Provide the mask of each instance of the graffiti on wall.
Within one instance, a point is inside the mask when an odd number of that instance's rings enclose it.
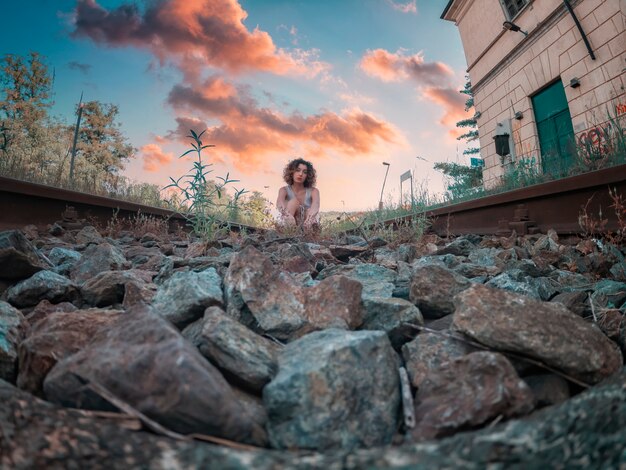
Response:
[[[616,114],[617,116],[621,116],[626,114],[626,103],[617,103],[616,106]]]
[[[612,154],[616,151],[616,146],[618,142],[619,133],[626,135],[621,127],[610,121],[588,129],[578,135],[578,139],[579,148],[583,151],[583,155],[585,159],[591,162],[601,160]]]

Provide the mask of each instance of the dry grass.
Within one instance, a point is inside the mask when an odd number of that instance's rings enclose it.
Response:
[[[601,208],[596,216],[589,211],[589,206],[593,198],[589,198],[586,204],[581,209],[578,220],[580,226],[582,231],[583,238],[590,238],[600,239],[619,247],[623,245],[626,241],[626,202],[623,195],[614,188],[609,187],[608,192],[613,203],[608,207],[614,211],[617,222],[617,230],[611,230],[607,229],[609,219],[603,216]]]

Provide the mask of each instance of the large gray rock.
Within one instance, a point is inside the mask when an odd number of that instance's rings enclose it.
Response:
[[[584,317],[590,310],[590,306],[588,300],[588,294],[583,291],[571,291],[569,292],[564,292],[554,297],[549,301],[561,303],[571,311],[579,316]]]
[[[275,268],[268,257],[254,248],[249,246],[234,256],[224,279],[225,293],[228,314],[256,331],[268,334],[281,340],[290,340],[301,336],[309,332],[326,328],[358,328],[362,323],[361,294],[362,287],[360,283],[342,276],[335,276],[323,280],[318,284],[309,288],[301,286],[292,276]]]
[[[457,256],[468,256],[476,247],[472,242],[464,238],[458,238],[439,249],[436,253],[436,255],[440,255],[451,254]]]
[[[208,306],[223,306],[223,294],[221,284],[221,278],[214,268],[210,268],[198,273],[191,271],[174,273],[167,281],[160,285],[153,300],[152,306],[155,313],[181,328],[201,317]]]
[[[455,267],[453,270],[462,276],[469,279],[473,278],[482,277],[491,277],[496,275],[500,273],[500,269],[495,266],[477,264],[469,262],[470,263],[462,263]]]
[[[84,301],[88,304],[96,307],[100,307],[122,303],[124,299],[128,284],[134,284],[137,289],[142,289],[148,284],[152,284],[152,273],[140,270],[128,270],[126,271],[105,271],[98,274],[84,283],[80,288]],[[156,290],[156,285],[152,287]]]
[[[610,268],[610,272],[614,279],[621,282],[626,282],[626,262],[622,260],[621,262],[616,263]]]
[[[556,241],[554,238],[548,235],[542,235],[533,245],[530,251],[532,255],[538,254],[542,251],[558,252],[559,250],[558,237]]]
[[[595,284],[593,293],[591,295],[591,302],[593,302],[594,308],[619,308],[626,300],[626,282],[620,282],[607,279],[603,279]]]
[[[363,263],[355,265],[337,265],[326,268],[320,272],[316,279],[321,280],[325,279],[331,276],[341,275],[360,282],[363,287],[362,295],[362,299],[387,297],[391,297],[395,286],[394,286],[397,276],[396,272],[381,266],[374,264]]]
[[[31,277],[20,282],[7,291],[7,299],[10,303],[19,308],[30,307],[36,305],[42,300],[47,300],[53,303],[58,303],[66,301],[73,302],[80,298],[80,293],[77,286],[71,280],[52,271],[43,270],[36,273]]]
[[[250,326],[257,325],[259,329],[280,339],[287,339],[298,332],[306,326],[304,301],[301,288],[292,277],[275,269],[270,259],[250,245],[234,256],[224,279],[224,293],[227,305],[227,313],[232,317]]]
[[[22,339],[23,334],[26,329],[26,322],[21,312],[4,301],[0,301],[0,379],[14,383],[17,376],[17,369],[18,347]]]
[[[431,372],[436,371],[444,364],[450,361],[464,356],[478,350],[469,344],[461,338],[457,339],[450,336],[446,333],[442,334],[427,332],[422,332],[414,339],[406,344],[402,348],[402,355],[405,361],[407,371],[410,381],[414,387],[419,388],[423,382]]]
[[[42,385],[47,374],[57,362],[75,353],[91,342],[96,332],[107,327],[120,315],[121,311],[96,309],[89,309],[80,311],[64,312],[58,312],[45,316],[31,327],[26,336],[19,346],[19,373],[17,379],[17,386],[35,395],[42,396]]]
[[[98,245],[89,245],[84,252],[80,260],[75,263],[71,270],[71,277],[76,283],[81,284],[92,278],[101,272],[115,270],[121,270],[127,268],[129,264],[120,249],[108,243],[103,243]]]
[[[119,318],[115,324],[95,335],[89,345],[77,353],[57,363],[44,380],[44,391],[49,401],[66,406],[100,410],[112,410],[112,404],[84,385],[83,381],[95,382],[149,417],[175,431],[182,433],[201,433],[243,442],[259,444],[265,442],[265,432],[246,412],[219,371],[201,356],[199,352],[183,338],[177,330],[166,321],[150,312],[138,309]]]
[[[508,260],[505,264],[505,271],[516,271],[521,272],[523,276],[538,277],[550,275],[554,272],[554,268],[549,265],[545,266],[541,266],[537,264],[534,260],[528,259],[523,259],[519,260]]]
[[[80,244],[89,244],[94,243],[96,244],[101,243],[105,240],[95,227],[89,225],[82,228],[76,235],[76,242]]]
[[[540,300],[541,296],[536,286],[531,284],[528,277],[524,275],[521,271],[513,269],[507,272],[503,272],[487,282],[486,285],[493,288],[504,290],[531,297]]]
[[[539,360],[584,382],[595,383],[619,370],[622,364],[622,356],[617,346],[611,341],[594,325],[587,322],[570,311],[560,303],[541,302],[529,297],[480,285],[475,285],[455,297],[456,309],[453,320],[453,328],[486,345],[500,350],[518,353]]]
[[[48,258],[54,265],[53,271],[60,275],[69,276],[72,268],[80,259],[83,256],[77,251],[61,247],[53,247],[48,254]]]
[[[263,398],[269,417],[268,430],[272,446],[284,449],[291,448],[322,449],[366,447],[389,444],[398,426],[398,415],[400,399],[397,358],[384,332],[367,331],[353,332],[331,329],[310,334],[287,345],[279,358],[279,373],[264,389]]]
[[[68,302],[62,302],[55,305],[47,300],[42,300],[26,315],[26,319],[29,325],[35,326],[37,322],[51,314],[59,312],[70,312],[79,310],[80,309],[73,304]]]
[[[304,314],[308,324],[308,331],[330,328],[355,329],[362,325],[363,320],[361,304],[362,292],[362,286],[358,281],[342,276],[335,276],[325,279],[315,286],[303,289],[305,308]]]
[[[468,259],[471,263],[482,266],[487,267],[495,267],[503,263],[498,256],[502,251],[495,248],[479,248],[474,250],[468,254]],[[513,256],[517,257],[517,256],[513,250]]]
[[[529,278],[529,285],[535,289],[539,296],[540,300],[547,301],[551,300],[555,296],[560,292],[560,286],[557,282],[550,278],[546,277],[540,277],[536,278]]]
[[[394,348],[399,349],[402,345],[416,336],[418,332],[414,325],[419,326],[423,325],[424,321],[419,309],[409,301],[398,298],[369,298],[363,300],[364,312],[364,321],[361,330],[380,330],[386,332]]]
[[[14,280],[28,278],[38,271],[52,268],[51,264],[41,255],[24,235],[23,233],[17,230],[0,232],[0,279]]]
[[[202,320],[200,334],[190,334],[192,341],[204,356],[224,372],[227,378],[245,388],[260,392],[276,373],[278,369],[278,356],[281,346],[255,333],[227,315],[218,307],[210,307],[206,311]]]
[[[285,468],[308,470],[349,470],[395,468],[425,470],[439,468],[478,470],[488,468],[553,468],[556,463],[569,470],[616,469],[624,464],[623,444],[626,425],[626,371],[622,371],[615,379],[592,388],[561,405],[543,409],[524,419],[513,420],[478,431],[462,433],[436,441],[391,447],[319,453],[266,450],[250,451],[212,445],[196,441],[182,441],[127,429],[122,420],[90,416],[78,410],[62,409],[0,381],[0,421],[11,433],[11,439],[0,439],[0,467],[20,469],[59,467],[61,461],[64,468],[93,468],[96,461],[102,468],[220,468],[270,470]],[[61,439],[50,439],[60,434]]]
[[[523,377],[524,382],[530,387],[534,397],[536,406],[541,407],[559,404],[570,398],[570,391],[568,382],[563,378],[557,375],[556,374],[537,374]]]
[[[416,424],[410,435],[415,440],[426,440],[451,435],[458,431],[479,426],[499,416],[510,417],[529,413],[534,408],[533,396],[529,387],[517,375],[512,365],[502,354],[489,352],[475,352],[443,364],[436,370],[431,371],[421,383],[415,397],[415,408]]]
[[[410,286],[410,301],[417,305],[425,318],[439,318],[454,312],[453,296],[467,288],[471,285],[471,281],[445,267],[434,265],[415,268]]]

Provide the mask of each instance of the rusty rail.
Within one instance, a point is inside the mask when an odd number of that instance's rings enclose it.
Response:
[[[609,194],[609,186],[619,195],[626,196],[626,165],[617,166],[484,197],[419,213],[418,216],[427,216],[431,222],[431,230],[440,235],[483,234],[494,234],[509,235],[513,229],[519,234],[542,232],[552,229],[561,234],[573,234],[582,233],[578,218],[585,207],[588,214],[596,219],[607,219],[605,230],[615,230],[619,227],[615,211],[611,208],[613,201]],[[388,224],[399,223],[397,219],[384,222]],[[414,216],[406,216],[398,220],[404,221]]]
[[[107,197],[94,195],[0,176],[0,230],[20,228],[32,224],[44,229],[48,225],[61,220],[68,207],[73,207],[78,218],[96,222],[104,226],[109,222],[114,215],[119,219],[131,219],[139,214],[167,219],[172,230],[186,225],[186,218],[180,213],[162,208],[154,207]],[[229,223],[234,232],[243,229],[254,231],[259,229],[245,225]]]

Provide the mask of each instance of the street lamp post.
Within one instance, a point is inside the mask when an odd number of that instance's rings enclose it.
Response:
[[[386,181],[390,165],[390,163],[384,162],[382,162],[385,167],[386,165],[386,171],[381,192],[379,204],[379,210],[382,210],[383,208],[383,194]]]

